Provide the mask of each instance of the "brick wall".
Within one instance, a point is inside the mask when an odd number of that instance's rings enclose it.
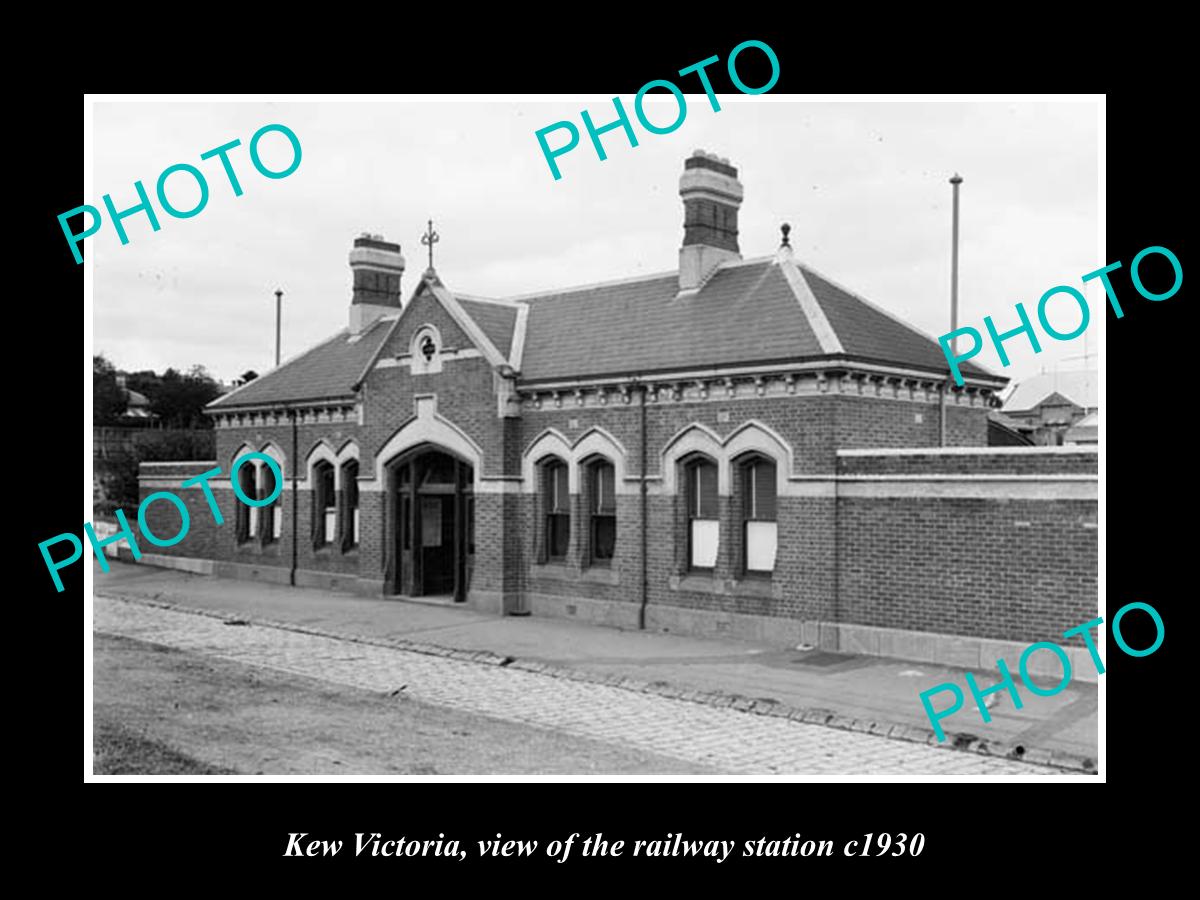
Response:
[[[1097,454],[1093,451],[1054,452],[1041,448],[1004,448],[1015,452],[984,451],[967,454],[840,455],[837,513],[839,621],[857,624],[1027,642],[1051,639],[1063,643],[1062,632],[1097,616]]]
[[[189,516],[189,530],[180,542],[170,547],[157,547],[139,536],[139,547],[143,553],[210,559],[222,559],[224,539],[234,533],[235,511],[229,500],[233,500],[231,492],[214,490],[214,495],[225,524],[217,525],[205,495],[199,487],[181,488],[182,482],[216,467],[216,461],[192,462],[141,463],[139,467],[139,504],[153,493],[163,491],[173,493],[185,503]],[[156,501],[146,508],[145,521],[151,532],[163,539],[170,539],[178,533],[180,526],[180,514],[174,504],[164,499]],[[136,535],[138,531],[137,509],[124,509],[125,515]]]
[[[948,443],[978,452],[938,452],[941,409],[933,402],[832,392],[691,402],[662,399],[646,407],[647,531],[645,562],[648,606],[686,611],[956,633],[1011,640],[1047,640],[1093,616],[1096,603],[1096,501],[1085,493],[1096,472],[1095,453],[1001,453],[986,451],[987,409],[981,405],[947,407]],[[191,512],[191,531],[183,543],[153,552],[217,560],[234,572],[288,572],[295,536],[299,570],[353,579],[372,592],[384,589],[386,548],[393,539],[386,491],[373,489],[377,456],[390,438],[416,414],[414,395],[436,395],[438,413],[479,447],[481,477],[517,479],[531,441],[553,428],[573,444],[592,428],[602,428],[624,447],[626,480],[617,491],[617,548],[609,567],[588,563],[586,494],[572,495],[572,540],[565,561],[539,563],[544,527],[540,492],[523,492],[518,481],[494,482],[475,494],[475,548],[469,590],[511,611],[528,607],[530,596],[574,597],[632,612],[642,597],[641,415],[636,391],[628,405],[616,393],[608,406],[576,405],[572,396],[508,419],[497,415],[495,374],[454,321],[430,295],[415,299],[380,359],[406,354],[414,331],[427,323],[438,327],[445,350],[467,351],[467,357],[445,360],[442,372],[416,376],[403,364],[373,369],[363,385],[361,422],[309,418],[297,427],[297,448],[288,421],[269,419],[216,431],[217,461],[143,468],[142,496],[218,465],[225,480],[234,454],[245,444],[258,451],[273,443],[285,457],[282,534],[276,543],[237,542],[237,501],[228,487],[214,490],[226,523],[216,527],[200,490],[178,491]],[[718,564],[711,574],[686,571],[686,518],[680,496],[664,493],[663,451],[672,438],[692,424],[702,424],[722,441],[753,419],[791,446],[795,481],[777,503],[778,548],[774,572],[767,578],[742,573],[739,488],[720,499],[722,527]],[[351,553],[312,547],[312,492],[293,489],[293,476],[307,480],[306,458],[321,441],[336,451],[351,439],[358,443],[360,471],[360,546]],[[170,535],[179,520],[172,506],[160,502],[147,516],[152,529]],[[930,453],[842,453],[844,447],[874,450],[930,447]],[[984,492],[963,494],[964,484]]]

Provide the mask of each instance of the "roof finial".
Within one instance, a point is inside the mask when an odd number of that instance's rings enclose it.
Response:
[[[781,226],[782,239],[781,248],[786,248],[790,247],[790,242],[789,235],[791,228],[790,224],[785,222]]]
[[[427,231],[421,238],[421,244],[428,247],[429,259],[429,265],[426,274],[435,274],[433,262],[433,245],[439,241],[440,237],[437,232],[433,230],[432,219],[428,220],[428,227]]]

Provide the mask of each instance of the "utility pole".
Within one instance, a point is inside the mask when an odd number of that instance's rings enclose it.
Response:
[[[949,180],[953,193],[952,230],[951,287],[950,329],[951,335],[951,355],[956,356],[957,329],[958,315],[958,255],[959,233],[959,191],[963,178],[956,172]],[[946,446],[946,396],[951,389],[949,375],[943,387],[940,422],[941,438],[941,446]]]
[[[275,328],[275,367],[279,366],[281,358],[281,304],[283,292],[280,288],[275,291],[276,305]]]

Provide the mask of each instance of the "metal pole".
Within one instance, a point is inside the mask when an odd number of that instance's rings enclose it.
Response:
[[[958,256],[959,234],[959,191],[963,178],[956,173],[950,180],[953,190],[952,259],[951,286],[951,332],[957,331],[958,326]],[[956,356],[956,337],[952,337],[951,344],[951,353]]]
[[[963,180],[961,176],[956,173],[949,181],[953,190],[952,238],[950,330],[952,335],[950,348],[952,356],[957,356],[956,347],[957,337],[954,333],[958,327],[958,254],[959,232],[959,188]],[[947,444],[946,411],[946,401],[951,385],[949,375],[941,391],[940,442],[943,447]]]
[[[275,366],[278,367],[281,359],[281,303],[283,292],[280,288],[275,291],[276,303],[275,334]]]

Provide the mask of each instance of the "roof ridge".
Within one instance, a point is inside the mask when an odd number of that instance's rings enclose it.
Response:
[[[799,266],[789,252],[777,254],[775,262],[779,268],[800,307],[801,311],[823,352],[831,356],[844,354],[844,347],[837,333]]]
[[[678,276],[678,266],[676,268],[642,275],[596,282],[562,288],[555,288],[511,296],[505,299],[513,302],[517,302],[529,299],[577,293],[588,290],[643,281],[648,281],[669,276]],[[730,268],[764,262],[773,258],[770,254],[736,261],[737,262],[724,261],[716,268]]]
[[[461,300],[466,300],[470,302],[478,302],[500,306],[507,308],[516,309],[526,305],[522,302],[504,299],[492,298],[452,291],[455,297]]]
[[[805,263],[796,262],[798,267],[816,276],[866,306],[880,313],[915,334],[931,342],[942,352],[940,340],[887,309]],[[970,364],[978,368],[985,377],[996,378],[1005,377],[996,375],[989,369],[973,360]]]

